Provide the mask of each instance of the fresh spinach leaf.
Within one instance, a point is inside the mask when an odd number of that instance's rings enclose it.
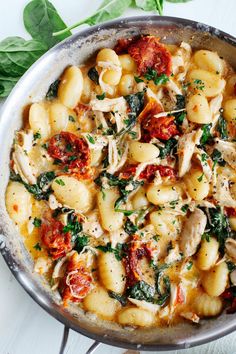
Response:
[[[104,0],[101,5],[97,10],[95,14],[83,20],[82,20],[71,26],[54,34],[56,36],[58,36],[67,32],[83,24],[94,25],[113,19],[118,17],[122,15],[127,8],[131,5],[132,1],[133,0]]]
[[[108,291],[108,295],[112,298],[117,300],[118,301],[119,301],[122,306],[126,306],[127,302],[127,297],[125,295],[121,295],[117,293],[116,293],[113,291]]]
[[[47,49],[47,47],[43,44],[38,41],[32,40],[27,41],[20,37],[9,37],[0,42],[0,74],[3,75],[17,78],[24,74],[26,71],[40,56],[44,54]]]
[[[13,88],[16,84],[20,78],[21,77],[15,77],[5,76],[0,74],[0,97],[3,98],[8,96]]]
[[[88,76],[90,79],[91,80],[97,85],[99,85],[99,75],[95,67],[91,67],[93,68],[90,68],[88,72]]]
[[[163,13],[163,0],[135,0],[135,3],[138,8],[140,8],[145,11],[158,11],[158,12],[161,16]]]
[[[66,28],[65,24],[59,15],[52,3],[47,0],[33,0],[25,7],[23,16],[25,28],[32,37],[32,38],[41,42],[47,46],[47,48],[50,48],[59,42],[71,35],[71,32],[68,30],[64,33],[61,34],[56,37],[53,36],[53,33],[62,30]]]

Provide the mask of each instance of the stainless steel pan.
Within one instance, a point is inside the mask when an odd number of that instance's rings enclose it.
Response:
[[[33,272],[33,265],[29,255],[25,249],[18,231],[12,223],[6,211],[4,199],[5,190],[9,175],[9,155],[14,133],[22,124],[22,111],[27,104],[38,100],[44,96],[49,86],[63,71],[69,64],[82,64],[92,53],[105,46],[113,46],[118,38],[129,37],[139,34],[155,34],[167,43],[179,43],[186,40],[195,48],[204,48],[216,51],[236,68],[236,39],[229,35],[212,27],[188,20],[177,18],[152,16],[150,17],[135,17],[109,22],[103,25],[94,27],[81,31],[53,48],[34,64],[17,85],[7,100],[2,110],[0,124],[0,140],[1,144],[0,163],[0,226],[2,235],[0,239],[1,243],[1,252],[6,262],[16,278],[32,298],[51,315],[66,326],[96,341],[120,347],[152,351],[178,349],[198,345],[221,337],[236,329],[236,323],[234,315],[223,314],[215,319],[201,321],[201,325],[193,325],[187,323],[164,329],[137,329],[133,330],[123,329],[113,324],[107,324],[72,308],[70,312],[62,307],[58,296],[52,293],[44,280],[38,275]],[[64,338],[64,345],[66,341],[67,329]]]

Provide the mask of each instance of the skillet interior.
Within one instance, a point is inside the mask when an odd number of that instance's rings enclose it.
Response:
[[[162,350],[186,348],[194,345],[198,345],[220,337],[234,330],[236,326],[233,316],[223,314],[216,319],[201,321],[201,325],[192,325],[187,323],[168,328],[144,329],[129,330],[97,320],[94,316],[87,316],[83,313],[73,309],[69,312],[60,306],[58,297],[52,293],[43,279],[38,275],[33,273],[33,264],[23,244],[22,239],[6,212],[4,197],[9,175],[9,154],[15,130],[22,126],[22,111],[27,104],[41,99],[45,94],[49,86],[63,71],[69,65],[82,63],[101,47],[113,46],[118,38],[129,37],[139,34],[152,34],[160,37],[163,42],[177,44],[185,40],[194,48],[208,49],[216,51],[236,69],[236,39],[214,28],[190,21],[175,18],[154,16],[150,17],[138,17],[115,21],[83,31],[71,37],[48,52],[25,74],[9,97],[2,111],[0,125],[0,140],[1,144],[0,167],[0,176],[1,180],[0,191],[0,226],[2,234],[7,237],[0,237],[0,249],[9,267],[17,279],[34,300],[53,316],[69,327],[89,337],[105,343],[128,348],[147,350]]]

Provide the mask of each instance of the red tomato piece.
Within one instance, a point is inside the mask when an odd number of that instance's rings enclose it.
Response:
[[[74,109],[74,111],[77,115],[78,116],[82,115],[83,113],[91,109],[87,106],[83,104],[79,103]]]
[[[86,268],[86,266],[83,261],[79,259],[78,253],[74,253],[71,257],[68,263],[64,280],[64,288],[62,292],[62,296],[65,307],[68,301],[77,302],[81,302],[82,299],[91,291],[93,279],[90,273]]]
[[[143,141],[148,142],[153,138],[155,138],[163,140],[169,140],[171,137],[179,134],[179,132],[175,123],[174,124],[175,117],[173,116],[168,116],[157,118],[156,119],[153,115],[150,119],[148,119],[143,123],[142,128],[142,137]]]
[[[41,239],[43,243],[48,249],[49,252],[53,259],[57,259],[66,255],[66,253],[70,251],[72,249],[71,240],[71,234],[68,232],[64,233],[63,230],[64,226],[61,222],[54,219],[50,219],[52,220],[48,220],[41,225],[40,229],[40,233]]]
[[[48,154],[53,158],[57,160],[64,166],[68,166],[69,169],[78,169],[81,175],[87,172],[87,170],[90,160],[90,153],[89,148],[87,143],[84,139],[80,138],[74,134],[67,132],[61,132],[61,133],[54,135],[49,141]]]
[[[115,44],[114,50],[118,55],[121,54],[127,53],[129,46],[139,38],[135,37],[132,37],[134,38],[126,38],[120,39],[118,40],[116,46]]]
[[[139,39],[133,42],[128,48],[128,52],[133,59],[134,59],[137,64],[138,71],[140,75],[145,74],[149,68],[156,70],[159,75],[163,74],[170,75],[172,70],[172,66],[171,53],[166,49],[164,45],[159,42],[158,38],[151,36],[144,36]]]
[[[230,217],[230,216],[235,217],[236,215],[236,209],[231,207],[227,207],[225,208],[227,216]]]

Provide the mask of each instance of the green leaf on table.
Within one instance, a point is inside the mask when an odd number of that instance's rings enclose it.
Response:
[[[15,85],[20,78],[21,77],[13,77],[0,75],[0,98],[3,98],[8,96]]]
[[[193,0],[166,0],[167,2],[174,3],[184,3],[192,1]]]
[[[71,30],[83,24],[94,25],[113,19],[119,17],[124,13],[126,9],[128,9],[132,2],[132,0],[104,0],[101,5],[93,15],[69,27],[64,30],[58,32],[54,31],[55,38],[57,38],[62,34],[67,33]]]
[[[0,73],[7,76],[16,77],[23,75],[26,71],[40,56],[44,54],[47,49],[47,47],[43,44],[38,41],[32,40],[27,41],[20,37],[9,37],[0,42]]]
[[[163,12],[163,0],[135,0],[135,3],[138,8],[140,8],[145,11],[158,11],[161,16]]]
[[[45,44],[49,48],[71,35],[70,31],[66,31],[65,33],[61,34],[56,37],[53,36],[53,33],[67,28],[64,22],[59,15],[52,3],[47,0],[33,0],[24,8],[24,24],[26,29],[32,37],[33,39],[38,40]]]

